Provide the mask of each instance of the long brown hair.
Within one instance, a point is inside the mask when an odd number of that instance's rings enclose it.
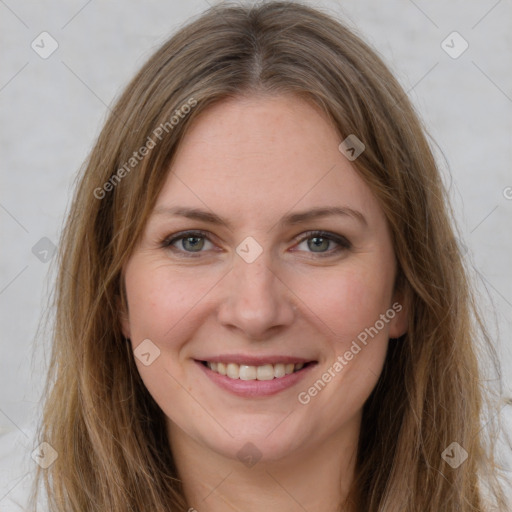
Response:
[[[496,476],[492,447],[485,442],[481,428],[484,395],[482,371],[477,360],[479,346],[491,345],[478,317],[452,224],[448,200],[425,133],[406,95],[376,53],[355,34],[330,16],[299,3],[270,2],[251,7],[225,6],[212,8],[175,34],[147,62],[118,99],[80,175],[60,246],[52,352],[39,442],[49,442],[59,456],[48,469],[38,471],[38,481],[44,482],[51,511],[184,511],[187,507],[167,438],[163,414],[141,382],[129,344],[123,339],[119,316],[125,303],[121,272],[141,234],[180,143],[192,121],[210,105],[241,94],[296,94],[318,104],[331,120],[342,138],[355,133],[367,148],[353,163],[381,204],[391,228],[402,287],[409,305],[409,333],[391,342],[380,380],[364,407],[356,471],[350,499],[364,512],[430,511],[457,512],[490,510],[490,504],[504,506]],[[449,466],[441,454],[455,441],[470,455],[457,469]]]

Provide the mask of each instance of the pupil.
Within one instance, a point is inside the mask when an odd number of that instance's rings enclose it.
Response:
[[[201,237],[186,237],[188,238],[184,239],[184,244],[191,244],[189,246],[189,247],[192,251],[199,250],[203,247],[204,243],[204,242]],[[186,249],[188,248],[184,245],[184,248]],[[201,241],[203,242],[201,245]],[[189,242],[192,241],[191,243]]]
[[[314,249],[312,248],[319,249],[327,249],[328,247],[329,240],[325,238],[319,237],[314,237],[311,239],[312,245],[310,245],[310,249]],[[317,251],[315,252],[319,252],[321,251]],[[322,246],[323,243],[323,248]]]

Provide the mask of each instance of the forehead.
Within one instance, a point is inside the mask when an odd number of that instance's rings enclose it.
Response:
[[[260,174],[279,176],[300,158],[305,166],[313,167],[319,165],[319,152],[325,152],[328,148],[336,150],[339,137],[334,128],[316,106],[297,96],[265,96],[260,95],[252,97],[239,97],[226,100],[216,104],[204,111],[190,128],[188,133],[178,150],[178,159],[185,157],[188,162],[204,161],[209,156],[224,157],[222,162],[209,162],[219,170],[232,170],[233,166],[248,168],[257,166]]]
[[[178,149],[167,179],[159,196],[155,208],[185,204],[194,207],[206,207],[220,214],[233,215],[233,211],[241,218],[248,215],[276,214],[284,210],[320,206],[345,206],[372,211],[377,214],[379,209],[375,199],[353,166],[338,149],[341,139],[336,129],[318,107],[300,97],[290,96],[261,96],[234,98],[217,103],[203,112],[189,129]]]

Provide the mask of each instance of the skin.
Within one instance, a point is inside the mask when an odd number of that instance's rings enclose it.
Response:
[[[395,290],[396,263],[389,229],[379,203],[338,147],[342,139],[321,111],[301,98],[291,96],[239,96],[208,108],[195,121],[180,147],[139,244],[123,270],[129,309],[122,315],[123,331],[135,348],[148,338],[161,353],[148,367],[135,358],[144,384],[166,415],[171,447],[189,504],[200,512],[277,510],[286,512],[298,509],[336,511],[352,480],[363,405],[373,389],[382,370],[389,339],[398,337],[406,331],[406,310],[405,306],[306,405],[299,402],[297,394],[308,390],[364,330],[402,298]],[[318,362],[299,383],[273,396],[250,398],[235,396],[211,382],[194,360],[232,353],[259,355],[290,355]],[[323,217],[288,226],[277,223],[284,215],[327,205],[349,208],[364,216],[364,222],[351,215]],[[229,227],[163,213],[163,209],[178,206],[200,208],[227,219]],[[161,242],[177,232],[200,229],[207,232],[198,253],[182,238],[166,248]],[[249,264],[235,250],[250,235],[264,251]],[[348,249],[334,242],[314,240],[311,230],[322,230],[345,237],[350,243]],[[236,455],[249,441],[258,463],[249,468]]]

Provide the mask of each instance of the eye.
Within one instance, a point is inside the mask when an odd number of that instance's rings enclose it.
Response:
[[[306,243],[307,248],[298,250],[305,250],[321,257],[325,257],[334,255],[351,248],[351,244],[345,237],[324,231],[310,231],[302,235],[296,247]],[[173,234],[162,241],[161,246],[170,249],[174,252],[184,256],[195,257],[200,255],[204,249],[211,250],[213,245],[207,232],[198,230],[188,231]],[[212,247],[207,247],[209,243]]]
[[[297,247],[306,242],[307,249],[312,253],[317,254],[320,256],[329,256],[351,248],[351,244],[345,237],[337,235],[336,234],[323,231],[311,231],[304,234],[301,238]]]
[[[161,245],[165,248],[170,248],[177,252],[189,253],[191,255],[195,253],[200,253],[205,246],[206,243],[211,243],[206,232],[202,231],[188,231],[175,234],[163,241]]]

